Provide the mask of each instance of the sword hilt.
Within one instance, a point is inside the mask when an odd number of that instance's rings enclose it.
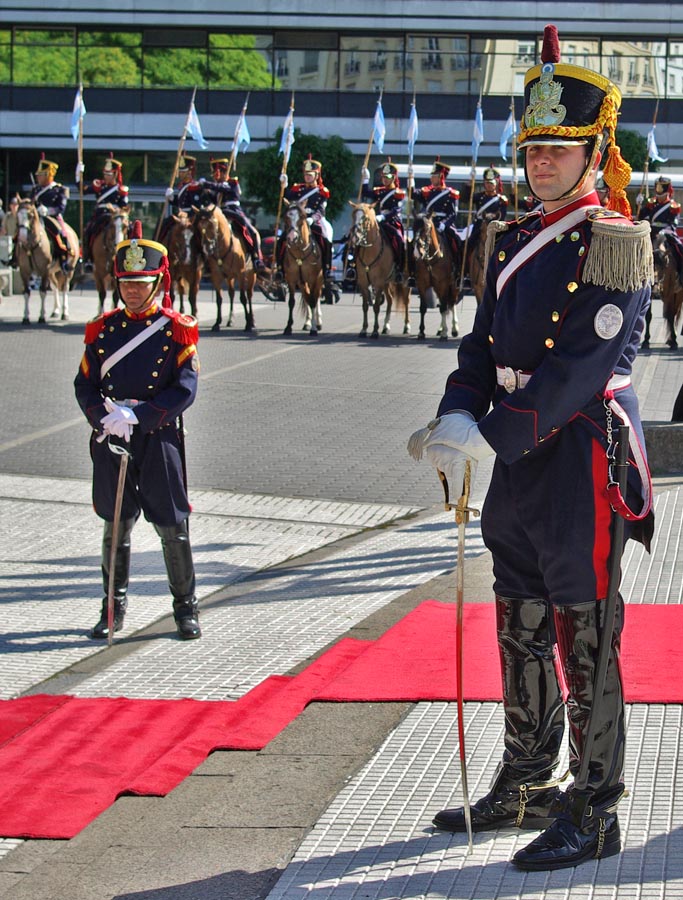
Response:
[[[471,486],[471,462],[467,460],[465,466],[465,471],[463,481],[463,487],[461,495],[456,504],[450,503],[450,490],[448,481],[445,475],[442,471],[437,469],[444,493],[444,510],[449,511],[454,510],[456,524],[467,524],[471,516],[475,518],[479,517],[480,513],[478,509],[469,506],[469,497]]]

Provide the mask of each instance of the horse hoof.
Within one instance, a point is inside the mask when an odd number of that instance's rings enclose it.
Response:
[[[46,323],[46,319],[44,316],[40,316],[38,322],[40,324],[44,324]]]
[[[673,350],[678,348],[678,344],[676,339],[668,339],[666,343],[669,348]]]
[[[286,326],[283,333],[285,335],[291,335],[292,333],[292,327],[290,326]]]
[[[50,318],[58,318],[59,316],[59,314],[57,310],[56,310],[51,313]]]
[[[453,328],[451,333],[453,338],[458,337],[459,333],[459,331],[457,328]]]
[[[68,314],[62,314],[61,319],[63,321],[69,321],[69,317]]]
[[[373,338],[371,339],[378,340],[379,338],[379,333],[377,332],[373,332],[371,337]]]
[[[650,342],[647,340],[640,345],[640,349],[643,350],[649,350],[650,348]]]
[[[439,340],[442,342],[446,342],[448,341],[448,337],[447,333],[443,332],[439,337]]]
[[[405,326],[403,330],[403,334],[405,335],[409,335],[411,332],[410,328],[409,326]]]
[[[426,339],[425,336],[424,332],[420,332],[417,337],[418,342],[419,341],[423,341]]]
[[[213,332],[217,332],[220,330],[220,326],[219,323],[215,323],[211,328],[212,333]]]
[[[28,317],[24,317],[22,320],[22,324],[26,325],[30,324],[30,320]]]
[[[359,337],[367,337],[367,330],[361,330],[359,334]]]

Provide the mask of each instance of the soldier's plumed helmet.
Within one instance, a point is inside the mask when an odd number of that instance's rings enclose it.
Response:
[[[196,158],[185,154],[180,157],[178,165],[178,171],[182,173],[190,171],[194,171],[196,167]]]
[[[228,158],[215,158],[211,157],[209,161],[211,168],[217,168],[227,170],[229,166],[229,162]]]
[[[670,197],[673,195],[673,185],[671,179],[666,176],[660,176],[656,181],[654,186],[655,194],[661,197],[663,195]]]
[[[560,62],[560,47],[557,29],[554,25],[545,25],[541,63],[529,69],[525,76],[524,109],[520,125],[518,149],[524,149],[532,145],[551,144],[568,146],[589,145],[587,165],[580,185],[592,167],[597,153],[606,145],[609,154],[604,170],[604,179],[611,192],[610,207],[626,214],[630,211],[624,190],[630,181],[631,169],[622,156],[614,138],[622,96],[615,84],[604,76],[590,69]]]
[[[118,174],[122,169],[123,163],[111,157],[106,160],[103,169],[103,174]]]
[[[37,167],[36,174],[45,174],[49,177],[54,177],[58,169],[58,165],[56,162],[46,159],[44,153],[42,153]]]
[[[140,238],[132,238],[119,243],[116,248],[114,267],[114,274],[117,279],[129,281],[155,282],[164,274],[167,268],[167,250],[163,245],[154,241]]]
[[[448,175],[450,171],[450,166],[443,162],[441,160],[440,156],[437,156],[433,164],[432,169],[430,174],[439,174],[445,179]]]
[[[381,176],[393,179],[398,175],[398,169],[396,165],[389,161],[388,161],[383,164],[377,170]]]
[[[322,166],[321,162],[313,159],[309,156],[303,163],[303,169],[304,173],[309,172],[313,172],[320,173],[322,170]]]
[[[500,174],[495,168],[489,167],[484,170],[482,178],[486,182],[491,182],[498,183],[500,179]]]

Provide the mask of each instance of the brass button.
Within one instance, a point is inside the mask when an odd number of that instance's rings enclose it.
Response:
[[[152,377],[154,378],[158,377],[158,372],[154,371],[152,373]]]
[[[98,336],[99,339],[102,339],[104,336],[104,332],[100,332]],[[114,328],[110,327],[110,331],[114,330],[112,329]]]
[[[556,426],[552,426],[550,430],[551,430],[551,433],[555,433],[558,431],[558,427]]]
[[[127,322],[125,321],[124,320],[121,324],[122,328],[126,328],[127,326]]]
[[[570,238],[571,241],[576,241],[580,239],[580,235],[579,232],[575,231],[571,233]]]
[[[488,338],[489,343],[492,344],[494,343],[494,339],[492,335],[489,335]]]
[[[564,235],[562,234],[557,236],[556,237],[555,239],[556,243],[560,243],[564,238]]]
[[[553,311],[551,317],[552,321],[555,322],[559,321],[560,316],[559,312],[555,311]]]
[[[154,390],[154,385],[148,385],[148,390]]]
[[[550,348],[554,347],[554,340],[551,338],[547,338],[545,341],[545,346],[550,349]]]
[[[581,256],[583,256],[585,252],[586,248],[582,245],[579,249],[578,251],[578,255]]]
[[[157,360],[157,364],[159,364],[159,365],[163,363],[163,358],[161,358]]]
[[[166,344],[163,348],[163,352],[164,350],[165,352],[169,350],[169,346],[167,345]]]
[[[151,320],[148,319],[145,323],[146,327],[150,327],[152,323],[151,324]]]
[[[99,354],[104,354],[105,352],[104,348],[99,348],[98,351]]]
[[[506,256],[506,255],[505,251],[501,250],[498,254],[498,260],[502,262],[503,261],[505,260]]]
[[[171,337],[172,335],[172,331],[170,330],[168,330],[164,333],[166,333],[166,336]]]
[[[578,288],[578,284],[577,283],[572,281],[567,286],[567,290],[571,293],[575,292]]]
[[[543,436],[539,436],[538,439],[538,443],[540,443],[544,441],[544,437]]]
[[[523,452],[523,455],[525,455],[529,453],[530,451],[529,449],[525,449],[521,452]]]

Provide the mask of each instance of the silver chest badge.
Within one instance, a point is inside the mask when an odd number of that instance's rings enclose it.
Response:
[[[619,307],[613,304],[606,304],[599,309],[595,316],[594,323],[595,332],[601,339],[608,340],[614,338],[619,332],[623,323],[623,314]]]

